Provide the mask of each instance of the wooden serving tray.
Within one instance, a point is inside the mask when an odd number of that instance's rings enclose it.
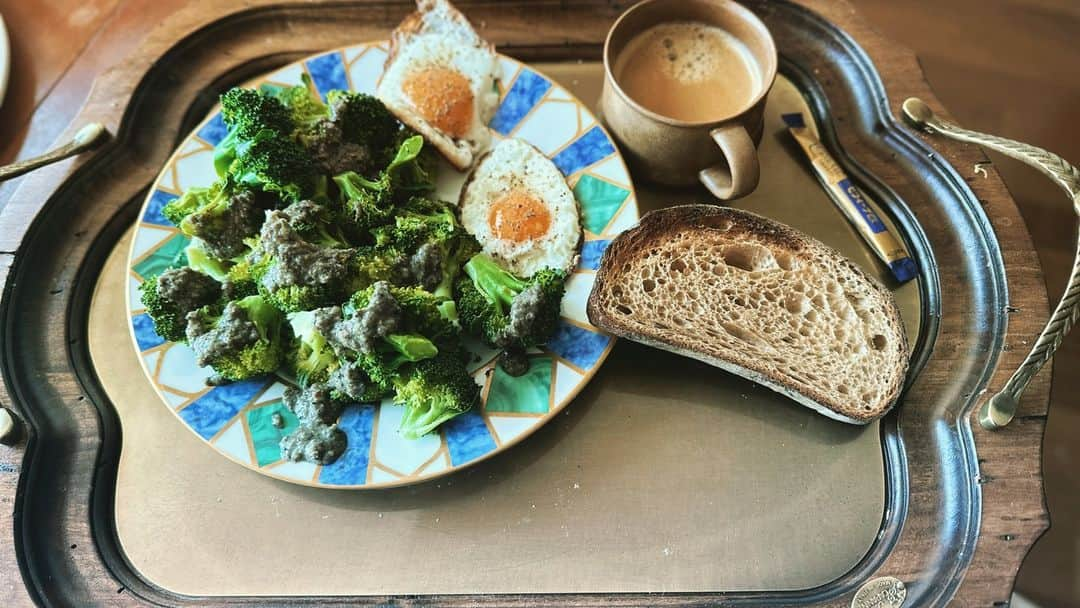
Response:
[[[354,2],[302,6],[235,2],[195,3],[157,28],[127,64],[103,75],[75,125],[100,119],[118,135],[102,152],[32,174],[0,214],[0,274],[5,284],[0,310],[3,352],[0,401],[27,423],[26,441],[0,451],[0,499],[13,505],[12,514],[0,517],[0,530],[14,541],[0,545],[0,561],[12,584],[0,587],[0,604],[100,605],[357,604],[424,605],[713,605],[717,604],[850,605],[856,592],[875,577],[895,577],[907,585],[906,605],[987,605],[1006,601],[1020,560],[1046,525],[1038,463],[1048,395],[1048,374],[1030,388],[1014,425],[992,434],[969,423],[986,390],[1005,381],[1045,319],[1045,291],[1035,254],[1015,206],[994,172],[978,178],[972,167],[986,158],[974,147],[934,141],[937,151],[895,120],[900,100],[915,94],[936,106],[912,56],[882,41],[841,2],[747,2],[771,28],[781,53],[783,74],[805,92],[830,147],[906,238],[924,271],[918,285],[921,315],[911,384],[901,407],[879,425],[885,510],[868,552],[847,572],[808,589],[737,590],[742,585],[690,592],[673,585],[662,595],[615,589],[596,594],[517,591],[499,594],[296,597],[182,595],[148,581],[126,556],[117,531],[117,463],[129,420],[116,414],[131,404],[113,405],[90,351],[92,296],[106,260],[133,221],[145,189],[180,138],[202,117],[222,89],[316,50],[382,37],[410,8],[404,3]],[[624,6],[609,3],[461,2],[463,9],[501,50],[529,62],[596,60],[607,28]],[[609,373],[625,378],[650,351],[621,343]],[[594,403],[605,394],[602,388],[589,392]]]
[[[87,344],[97,378],[119,417],[123,438],[115,485],[115,531],[128,562],[147,581],[181,595],[370,595],[466,593],[801,590],[825,584],[848,572],[876,541],[886,508],[883,436],[878,423],[859,427],[829,420],[779,394],[697,362],[623,341],[586,389],[539,433],[503,454],[446,478],[407,488],[339,492],[290,485],[241,469],[183,429],[147,380],[126,331],[129,234],[120,240],[100,271],[88,311]],[[780,75],[769,96],[759,153],[765,176],[753,194],[734,203],[813,234],[889,285],[898,301],[911,344],[921,334],[923,309],[918,282],[898,285],[819,186],[780,117],[787,112],[811,113],[797,85]],[[598,61],[530,64],[584,100],[599,100],[604,70]],[[704,187],[675,191],[639,184],[635,196],[643,211],[670,204],[713,201]],[[410,565],[418,555],[441,566],[418,577]],[[254,442],[254,427],[240,423],[235,431]]]

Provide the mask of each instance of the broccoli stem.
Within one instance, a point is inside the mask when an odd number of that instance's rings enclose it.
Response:
[[[186,247],[184,251],[188,261],[188,265],[193,269],[209,275],[219,282],[225,281],[228,275],[228,268],[226,263],[213,257],[208,253],[199,245],[196,239]]]
[[[464,269],[482,295],[497,308],[500,313],[504,313],[511,304],[515,296],[525,288],[526,283],[516,277],[498,265],[490,256],[478,254],[465,264]]]
[[[433,407],[429,402],[426,407],[422,408],[414,405],[406,407],[400,426],[402,434],[405,438],[413,440],[418,439],[433,431],[445,422],[461,414],[461,411]]]
[[[399,353],[408,361],[413,362],[434,357],[438,354],[438,349],[432,341],[422,335],[416,334],[389,334],[384,339]]]

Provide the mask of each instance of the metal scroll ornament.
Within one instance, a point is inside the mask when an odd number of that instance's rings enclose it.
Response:
[[[1080,233],[1078,233],[1077,251],[1064,294],[1030,352],[1002,389],[985,403],[979,413],[979,422],[985,429],[997,429],[1007,425],[1015,415],[1020,398],[1032,378],[1053,355],[1080,316]],[[1080,171],[1060,157],[1046,150],[1012,140],[965,129],[940,118],[919,98],[908,98],[903,104],[903,112],[908,121],[929,133],[942,135],[952,139],[977,144],[1021,161],[1039,170],[1065,191],[1072,200],[1074,211],[1080,216]]]

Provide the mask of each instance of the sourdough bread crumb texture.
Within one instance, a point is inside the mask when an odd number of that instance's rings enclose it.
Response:
[[[606,252],[587,306],[591,322],[613,334],[693,357],[768,386],[828,416],[851,423],[866,423],[886,413],[898,397],[908,365],[908,350],[902,322],[890,292],[843,256],[808,236],[782,224],[742,211],[720,207],[692,205],[665,209],[645,215],[638,226],[616,238]]]

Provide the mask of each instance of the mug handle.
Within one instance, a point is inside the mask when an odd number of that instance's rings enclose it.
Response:
[[[714,196],[722,200],[731,200],[747,195],[755,189],[759,182],[760,170],[756,147],[745,128],[740,125],[720,126],[710,131],[710,135],[720,148],[726,160],[726,165],[721,163],[699,171],[699,179]]]

